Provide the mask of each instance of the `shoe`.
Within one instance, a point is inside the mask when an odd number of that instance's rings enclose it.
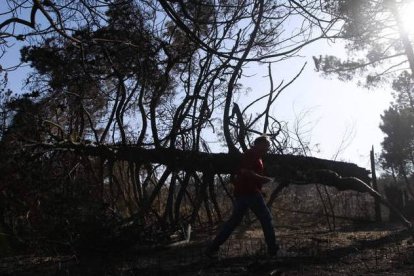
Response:
[[[268,256],[275,257],[278,255],[279,250],[279,246],[277,244],[276,246],[268,249]]]
[[[218,253],[219,249],[214,247],[210,247],[212,246],[209,247],[205,250],[204,255],[211,259],[217,259],[218,257]]]

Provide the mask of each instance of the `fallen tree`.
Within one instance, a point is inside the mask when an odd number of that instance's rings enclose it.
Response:
[[[354,164],[311,157],[292,155],[284,155],[268,154],[264,159],[266,166],[267,174],[280,183],[273,192],[268,202],[269,207],[279,193],[291,183],[296,185],[319,184],[334,187],[341,191],[350,190],[370,194],[397,215],[406,227],[412,228],[412,224],[405,218],[403,214],[386,199],[369,185],[370,181],[369,171]],[[160,148],[156,149],[148,149],[134,146],[102,145],[98,146],[69,143],[63,143],[58,145],[46,144],[39,145],[44,149],[63,150],[71,150],[81,155],[101,157],[110,160],[118,160],[141,163],[157,163],[167,166],[170,171],[182,171],[203,172],[204,188],[209,184],[205,181],[212,181],[215,174],[232,174],[237,168],[241,154],[235,153],[230,154],[222,153],[209,153]],[[201,189],[193,215],[194,220],[205,194]]]
[[[128,161],[143,163],[158,163],[168,166],[173,170],[208,172],[215,174],[230,174],[234,172],[238,165],[241,154],[235,153],[230,154],[224,153],[210,153],[195,151],[186,151],[175,149],[160,148],[156,149],[147,149],[142,147],[117,145],[100,145],[100,146],[69,143],[62,143],[60,144],[45,144],[35,145],[45,149],[58,150],[71,150],[81,155],[102,157],[109,160]],[[313,175],[309,172],[322,169],[333,171],[344,177],[356,177],[366,182],[370,182],[369,171],[354,164],[311,157],[307,157],[295,155],[286,155],[268,154],[264,159],[266,166],[267,174],[272,177],[293,179],[299,181],[311,180],[309,178],[322,177],[317,174]],[[354,189],[358,189],[358,187],[349,186],[338,184],[338,190]]]

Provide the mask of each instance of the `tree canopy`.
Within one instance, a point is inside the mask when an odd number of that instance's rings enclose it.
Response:
[[[316,58],[316,68],[327,75],[335,75],[344,80],[352,80],[356,76],[365,76],[365,80],[360,82],[361,85],[368,87],[373,87],[385,82],[391,82],[397,76],[401,74],[404,75],[407,70],[412,77],[414,69],[414,55],[412,43],[413,35],[413,29],[407,29],[403,21],[402,12],[411,4],[411,1],[383,0],[355,1],[353,0],[346,0],[342,1],[326,1],[328,10],[342,22],[337,38],[344,42],[346,48],[352,56],[346,60],[333,56],[328,56]]]

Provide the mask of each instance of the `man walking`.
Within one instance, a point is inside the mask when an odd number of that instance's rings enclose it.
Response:
[[[273,227],[271,214],[264,201],[261,191],[262,185],[273,180],[269,177],[263,176],[264,169],[262,159],[269,149],[270,143],[267,137],[261,136],[254,141],[254,146],[243,154],[242,160],[234,181],[235,188],[234,189],[235,200],[232,215],[224,224],[217,235],[207,248],[206,255],[211,257],[218,251],[220,246],[227,240],[235,228],[238,226],[246,212],[251,209],[260,221],[265,238],[269,255],[276,255],[279,247],[276,241]]]

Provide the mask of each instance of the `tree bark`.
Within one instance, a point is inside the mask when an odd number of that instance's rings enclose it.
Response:
[[[185,171],[204,172],[208,167],[212,174],[231,174],[236,171],[242,155],[237,153],[232,154],[222,153],[211,153],[188,151],[184,151],[176,149],[158,148],[160,149],[146,149],[135,146],[97,146],[69,143],[65,144],[53,145],[48,144],[38,145],[45,149],[62,150],[64,151],[69,150],[74,151],[80,155],[97,156],[111,160],[120,160],[131,161],[143,164],[152,163],[160,164],[168,166],[172,171]],[[288,179],[292,182],[314,182],[319,177],[329,178],[329,174],[323,173],[323,170],[331,171],[343,177],[354,177],[359,179],[364,182],[370,182],[369,171],[354,164],[350,163],[329,160],[295,155],[286,155],[268,154],[263,158],[266,165],[267,174],[278,179]],[[366,188],[354,183],[337,182],[334,177],[329,185],[341,190],[356,190],[362,192],[366,192]]]
[[[370,153],[371,167],[372,175],[372,179],[373,189],[378,192],[378,188],[376,174],[375,166],[374,153],[374,148],[372,145],[372,149]],[[375,217],[377,222],[381,222],[381,210],[380,203],[378,199],[375,199]]]

